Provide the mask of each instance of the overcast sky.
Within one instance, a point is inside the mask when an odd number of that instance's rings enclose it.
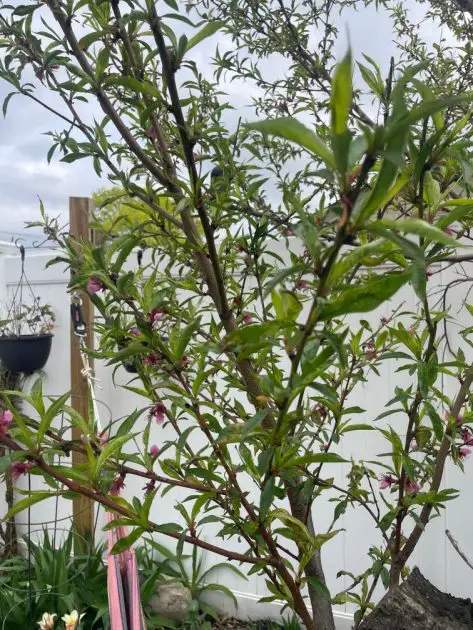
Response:
[[[38,218],[38,196],[42,199],[49,214],[62,214],[67,217],[68,200],[69,196],[89,196],[98,188],[108,184],[106,179],[99,179],[88,160],[84,159],[72,164],[66,164],[53,159],[49,166],[45,159],[50,144],[49,137],[43,134],[48,131],[61,129],[60,121],[31,101],[21,96],[15,96],[10,102],[6,119],[0,116],[0,211],[2,220],[0,224],[0,238],[4,239],[5,232],[21,232],[25,222]],[[385,14],[376,12],[373,8],[343,13],[339,27],[341,35],[348,31],[356,58],[360,58],[362,52],[374,57],[385,71],[394,48],[390,22]],[[211,73],[209,58],[215,48],[217,40],[222,48],[232,45],[220,34],[194,48],[193,57],[198,57],[199,67],[205,72]],[[230,101],[239,109],[234,113],[235,119],[240,116],[244,119],[253,118],[247,106],[251,94],[250,90],[243,90],[235,83],[223,88],[230,91]],[[417,16],[421,16],[424,9],[413,0],[408,3]],[[346,47],[346,37],[342,36],[337,45],[340,55]],[[8,85],[0,84],[0,100],[10,91]]]

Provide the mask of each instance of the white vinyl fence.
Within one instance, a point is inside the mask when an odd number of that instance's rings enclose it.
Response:
[[[465,474],[453,466],[447,471],[445,484],[463,491],[459,499],[448,504],[447,510],[429,526],[410,566],[418,565],[427,577],[439,588],[464,597],[472,596],[472,573],[452,548],[445,535],[445,530],[449,528],[467,553],[473,551],[470,544],[473,525],[473,506],[471,490],[473,479],[473,459],[465,462]],[[26,257],[26,270],[29,281],[43,302],[52,305],[57,321],[51,356],[45,369],[44,392],[50,395],[58,395],[70,390],[69,330],[70,326],[69,302],[66,287],[68,280],[67,271],[59,266],[44,267],[52,254],[28,249]],[[371,546],[379,544],[380,538],[365,512],[361,509],[348,511],[339,524],[345,531],[323,547],[323,560],[331,592],[336,593],[349,584],[345,578],[336,578],[338,570],[346,570],[356,574],[368,568],[367,554]],[[96,370],[99,381],[98,395],[100,412],[105,425],[113,418],[121,417],[146,404],[140,397],[119,387],[128,382],[130,375],[120,369],[115,376],[116,386],[112,381],[112,370],[98,363]],[[256,604],[259,598],[268,594],[264,580],[252,575],[246,582],[229,571],[219,571],[213,580],[224,584],[234,592],[239,602],[238,614],[241,618],[279,616],[281,607],[276,604]],[[408,386],[411,381],[406,372],[396,373],[391,361],[391,371],[383,370],[380,377],[373,374],[366,385],[358,388],[351,402],[367,411],[358,421],[368,423],[381,412],[394,391],[395,385]],[[386,449],[376,432],[354,432],[341,442],[339,452],[346,459],[370,458]],[[31,530],[39,530],[44,523],[66,529],[70,526],[71,503],[62,499],[57,504],[50,500],[31,508]],[[0,244],[0,302],[14,288],[20,273],[19,254],[13,247]],[[176,489],[155,501],[151,517],[156,522],[169,522],[178,519],[172,507],[179,496],[185,496]],[[327,503],[323,506],[318,501],[313,513],[316,526],[322,532],[330,520],[334,508]],[[348,605],[336,608],[338,630],[349,630],[353,607]],[[455,316],[466,290],[462,284],[448,293],[450,312]],[[447,270],[433,276],[429,282],[430,291],[455,279],[455,271]],[[142,496],[143,480],[126,478],[126,496]],[[159,444],[172,436],[172,429],[155,426],[151,442]],[[396,304],[405,300],[405,307],[416,308],[411,289],[407,288],[395,296]],[[337,481],[342,484],[349,465],[335,465],[332,471]],[[213,599],[223,611],[234,614],[233,605],[219,596]],[[388,307],[365,318],[374,321],[389,313]],[[18,516],[22,531],[26,530],[27,514],[23,513]],[[223,559],[207,554],[206,563],[210,566]],[[461,311],[464,326],[471,325],[470,316]],[[212,525],[207,525],[205,539],[212,541]],[[452,387],[457,388],[445,380],[443,387],[446,392]],[[393,424],[404,421],[392,416],[387,419]],[[162,542],[173,548],[174,541],[162,538]],[[232,549],[239,551],[238,541],[231,541]],[[98,516],[99,525],[104,520],[101,511]],[[0,508],[4,510],[4,500],[0,496]],[[32,483],[39,487],[39,479],[33,478]],[[455,338],[456,328],[450,334]]]

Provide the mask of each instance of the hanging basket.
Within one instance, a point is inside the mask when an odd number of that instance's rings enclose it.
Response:
[[[127,373],[136,374],[138,373],[137,362],[139,359],[131,357],[132,358],[125,359],[122,364]],[[125,343],[119,343],[118,345],[118,349],[121,350],[125,349],[128,345]]]
[[[16,373],[31,374],[45,367],[50,354],[53,336],[51,332],[54,325],[55,317],[49,305],[43,305],[35,294],[26,276],[25,269],[25,247],[17,242],[20,251],[21,273],[18,283],[11,297],[9,307],[5,319],[0,322],[0,361],[9,372]]]
[[[32,335],[6,336],[0,337],[0,360],[7,370],[11,372],[18,373],[31,374],[44,368],[49,357],[51,349],[53,334],[42,334],[40,335]]]

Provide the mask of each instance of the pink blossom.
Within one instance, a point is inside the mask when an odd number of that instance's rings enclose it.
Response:
[[[379,487],[381,490],[388,489],[393,485],[398,482],[397,481],[392,475],[388,474],[384,473],[386,474],[382,474],[379,480]]]
[[[23,475],[28,473],[28,471],[35,465],[31,462],[14,462],[11,467],[11,472],[13,481],[16,482]]]
[[[125,475],[123,474],[118,474],[120,475],[116,476],[110,488],[110,494],[115,495],[119,495],[121,490],[126,487],[125,486]]]
[[[150,318],[152,323],[158,323],[163,321],[165,316],[164,312],[159,310],[153,310],[150,314]]]
[[[307,282],[302,280],[301,280],[297,282],[295,286],[296,290],[303,290],[308,289],[309,286]]]
[[[245,249],[243,245],[239,243],[238,242],[235,246],[238,251],[245,251]]]
[[[428,279],[434,275],[434,272],[432,271],[426,270],[426,273],[425,274],[427,279]]]
[[[243,317],[243,322],[246,324],[251,324],[253,321],[253,317],[250,315],[248,314]]]
[[[152,353],[146,356],[145,356],[143,360],[145,364],[150,365],[157,365],[159,362],[158,356],[156,354]]]
[[[155,445],[152,445],[150,448],[149,452],[150,456],[154,458],[158,456],[159,452],[159,446]]]
[[[165,405],[161,402],[158,402],[153,406],[151,414],[155,417],[156,422],[160,425],[164,422],[166,409]]]
[[[8,432],[9,426],[13,419],[13,415],[10,410],[4,410],[0,415],[0,435],[4,435]]]
[[[90,294],[94,294],[104,290],[104,286],[100,279],[99,279],[95,277],[91,277],[88,281],[87,286],[87,290]]]
[[[101,446],[103,446],[108,442],[110,437],[108,432],[103,432],[98,435],[99,442]]]
[[[286,237],[293,236],[294,234],[293,230],[289,227],[284,230],[284,234]]]
[[[452,236],[456,236],[456,233],[454,229],[448,226],[444,228],[443,227],[443,232],[448,235]]]
[[[411,480],[408,478],[405,483],[405,491],[409,494],[414,494],[419,492],[421,488],[419,482],[415,480]]]
[[[383,316],[380,319],[380,323],[383,325],[387,325],[389,323],[389,319],[387,317]]]
[[[314,411],[316,411],[323,419],[327,414],[327,410],[325,406],[323,404],[319,403],[318,403],[315,408]]]
[[[140,332],[138,328],[137,327],[133,327],[129,329],[129,334],[133,336],[139,336],[140,334]]]
[[[152,126],[150,126],[147,130],[147,135],[149,138],[153,138],[154,136],[154,130]]]
[[[413,439],[410,444],[410,450],[413,451],[417,450],[418,449],[418,445],[415,439]]]
[[[461,430],[461,435],[465,446],[473,446],[473,434],[469,427],[463,427]]]
[[[468,457],[472,452],[472,449],[467,446],[460,446],[458,449],[458,454],[460,458],[460,459],[464,459]]]

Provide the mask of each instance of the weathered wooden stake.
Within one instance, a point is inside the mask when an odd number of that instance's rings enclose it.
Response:
[[[79,412],[86,421],[88,420],[88,387],[86,379],[81,372],[83,367],[80,354],[78,337],[75,335],[73,326],[71,321],[70,339],[71,373],[71,406]],[[91,199],[83,197],[71,197],[69,201],[70,233],[75,239],[90,240],[89,221],[94,203]],[[94,516],[93,501],[89,498],[82,496],[73,500],[73,523],[75,531],[82,537],[86,538],[93,530]],[[93,348],[93,306],[87,294],[82,294],[82,313],[87,332],[85,342],[88,348]],[[85,454],[72,451],[72,461],[74,466],[82,464],[88,460]],[[72,440],[81,440],[81,431],[79,427],[72,427]]]

